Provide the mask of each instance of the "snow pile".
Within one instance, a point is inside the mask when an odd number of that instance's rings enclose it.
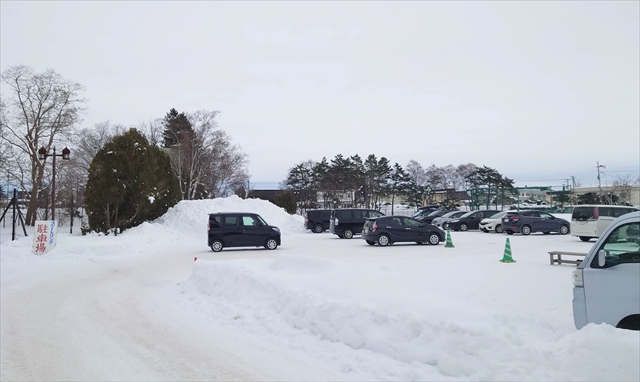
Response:
[[[335,359],[346,360],[336,366],[354,376],[375,373],[378,379],[422,380],[426,379],[447,380],[639,380],[640,371],[632,367],[640,358],[640,333],[620,330],[607,325],[590,325],[582,330],[564,333],[538,317],[504,311],[489,311],[454,297],[445,290],[428,290],[415,288],[412,296],[402,295],[384,288],[393,285],[403,291],[411,290],[411,285],[400,276],[365,266],[348,265],[331,260],[314,257],[282,255],[272,260],[238,260],[226,262],[196,262],[190,278],[181,286],[188,299],[187,308],[198,310],[233,331],[239,331],[273,344],[298,350],[296,343],[304,343],[314,339],[323,344],[313,348],[314,356],[330,363]],[[363,352],[359,358],[351,356],[353,349]]]
[[[229,197],[203,200],[181,201],[176,205],[168,210],[163,216],[154,221],[151,225],[162,225],[189,236],[206,237],[209,213],[224,212],[246,212],[257,213],[270,225],[278,227],[284,235],[304,232],[304,218],[299,215],[289,215],[284,209],[264,200],[258,199],[243,199],[234,195]]]

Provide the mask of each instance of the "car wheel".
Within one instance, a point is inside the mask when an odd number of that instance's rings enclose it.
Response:
[[[510,230],[508,230],[505,232],[509,235],[513,235],[514,232]]]
[[[321,224],[316,224],[315,226],[314,224],[313,231],[315,233],[322,233],[324,230],[324,226]]]
[[[584,242],[586,242],[590,241],[591,237],[581,236],[580,235],[579,239]]]
[[[560,234],[565,235],[569,233],[569,227],[566,225],[562,225],[560,228]]]
[[[367,244],[372,246],[375,245],[376,242],[375,241],[367,240],[366,241]]]
[[[377,241],[380,246],[386,246],[390,244],[390,237],[384,234],[380,236]]]
[[[496,225],[495,230],[496,233],[502,233],[503,231],[501,225]]]
[[[531,227],[527,225],[523,225],[521,229],[521,233],[526,236],[527,234],[528,236],[531,232]]]
[[[211,246],[210,246],[213,252],[220,252],[224,247],[223,241],[216,239],[212,241]]]
[[[354,234],[352,230],[350,229],[346,229],[343,233],[344,238],[349,239],[351,239],[352,238]]]
[[[463,224],[460,225],[459,230],[462,231],[466,231],[468,230],[468,226],[467,225],[463,223]]]
[[[264,247],[269,250],[273,250],[277,248],[278,245],[276,239],[272,238],[270,238],[266,240]]]
[[[434,245],[435,245],[439,244],[440,240],[439,234],[433,233],[429,235],[429,244]]]

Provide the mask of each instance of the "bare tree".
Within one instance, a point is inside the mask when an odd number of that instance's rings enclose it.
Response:
[[[215,136],[211,148],[209,160],[210,167],[208,181],[208,189],[213,191],[213,196],[228,196],[236,189],[246,184],[250,177],[247,170],[247,166],[248,162],[246,154],[241,151],[240,147],[236,145],[232,145],[229,136],[223,131],[220,130],[215,132]]]
[[[249,178],[246,168],[247,161],[246,154],[242,153],[239,147],[232,145],[229,136],[223,131],[218,128],[215,118],[219,112],[213,111],[199,110],[193,113],[185,113],[187,124],[181,114],[172,109],[163,122],[164,130],[164,138],[169,137],[173,143],[164,149],[169,153],[173,170],[179,180],[183,199],[197,199],[206,197],[227,196],[246,185]],[[175,125],[177,119],[180,126]]]
[[[164,128],[163,121],[160,117],[156,119],[150,119],[146,121],[141,122],[138,126],[138,130],[146,137],[150,145],[157,147],[162,147],[163,141],[163,134]]]
[[[425,170],[420,163],[412,159],[407,165],[405,170],[409,177],[414,180],[417,185],[422,186],[427,185],[428,177]]]
[[[92,128],[83,128],[76,131],[72,136],[71,141],[75,147],[73,151],[73,163],[88,173],[90,164],[97,153],[108,141],[112,140],[115,136],[122,135],[126,130],[125,126],[121,124],[112,124],[108,121],[96,123]]]
[[[72,127],[80,121],[80,116],[84,109],[85,99],[79,97],[84,89],[82,85],[66,79],[51,69],[36,74],[30,66],[13,66],[2,72],[1,79],[13,93],[0,101],[0,129],[1,139],[10,146],[8,162],[16,165],[24,173],[18,174],[14,173],[23,184],[27,182],[31,184],[31,196],[26,217],[27,224],[35,225],[38,191],[44,175],[45,161],[38,160],[38,150],[42,145],[48,152],[57,144],[61,145],[62,141],[70,131]]]
[[[631,194],[634,188],[637,188],[640,182],[640,178],[635,178],[630,175],[626,175],[622,176],[617,176],[615,180],[611,183],[615,194],[619,197],[619,202],[626,204],[629,204],[631,199]]]

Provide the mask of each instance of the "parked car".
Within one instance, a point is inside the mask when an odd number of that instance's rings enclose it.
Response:
[[[321,233],[329,229],[330,224],[331,210],[329,209],[315,209],[313,210],[307,210],[304,214],[305,221],[304,225],[305,229],[310,230],[315,233]]]
[[[471,229],[475,230],[479,229],[479,225],[481,220],[489,217],[500,211],[498,210],[477,210],[475,211],[470,211],[464,214],[458,218],[454,219],[449,222],[449,228],[455,231],[466,231]]]
[[[417,208],[418,211],[429,210],[431,211],[436,210],[441,208],[441,206],[436,204],[432,205],[430,205],[422,206]]]
[[[432,222],[435,218],[440,217],[452,211],[449,210],[441,209],[433,211],[426,216],[414,217],[418,220],[425,223],[432,224]]]
[[[439,228],[446,230],[449,229],[449,223],[450,221],[460,217],[468,212],[469,211],[448,211],[444,216],[434,218],[431,224],[435,225]]]
[[[402,216],[382,216],[384,217],[371,218],[367,219],[364,225],[361,237],[370,245],[378,244],[384,246],[399,242],[414,242],[418,244],[427,244],[436,245],[445,239],[445,233],[440,229],[430,224],[422,222],[414,218]]]
[[[563,235],[570,233],[570,224],[567,220],[556,217],[548,213],[534,210],[525,210],[523,211],[508,212],[503,218],[502,223],[502,230],[510,235],[519,232],[524,235],[528,235],[533,232],[542,232],[546,234],[553,232],[558,232]]]
[[[330,226],[329,231],[341,238],[350,239],[356,234],[361,234],[366,219],[384,216],[384,214],[376,210],[355,208],[346,208],[344,209],[335,209],[331,211]]]
[[[583,241],[588,241],[592,238],[598,238],[615,219],[629,212],[638,211],[638,208],[624,206],[610,205],[578,205],[573,207],[570,229],[572,235],[578,237]]]
[[[479,227],[482,231],[487,233],[493,231],[497,233],[503,233],[502,224],[502,219],[507,213],[507,211],[502,211],[480,221],[480,225]]]
[[[640,211],[625,214],[613,221],[591,248],[585,258],[573,272],[573,309],[574,321],[576,328],[580,329],[590,323],[600,324],[605,323],[623,329],[640,330]]]
[[[223,213],[213,213],[209,214],[208,228],[208,244],[214,252],[219,252],[226,247],[241,247],[254,246],[258,247],[263,246],[270,250],[276,249],[281,243],[281,234],[278,227],[268,225],[266,221],[256,213],[241,213],[225,212]]]

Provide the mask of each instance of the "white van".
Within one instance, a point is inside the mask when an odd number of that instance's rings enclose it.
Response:
[[[617,218],[629,212],[638,211],[638,208],[624,206],[610,205],[578,205],[573,207],[571,222],[571,235],[578,237],[583,241],[588,241],[592,238],[596,238],[600,237],[606,228]]]
[[[596,242],[584,259],[573,272],[573,312],[575,326],[579,329],[590,323],[605,323],[623,329],[640,330],[640,212],[633,212],[616,219]]]

